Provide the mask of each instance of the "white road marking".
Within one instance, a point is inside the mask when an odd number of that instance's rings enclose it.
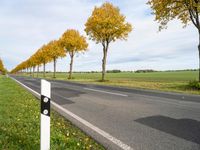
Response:
[[[199,102],[189,101],[179,101],[180,104],[194,104],[195,106],[199,105],[200,107],[200,103]]]
[[[54,95],[55,95],[66,100],[69,100],[65,97],[54,93]]]
[[[51,100],[51,104],[52,104],[56,107],[70,116],[77,120],[84,125],[88,127],[110,141],[120,147],[121,149],[126,150],[134,150],[133,148],[124,143],[118,139],[114,137],[110,134],[104,131],[92,124],[78,116],[68,110],[64,108],[58,104],[52,101]],[[17,80],[12,77],[9,78],[11,78],[24,87],[38,96],[40,96],[40,94]]]
[[[115,95],[127,97],[128,95],[117,93],[111,92],[100,90],[88,88],[83,88],[86,90],[94,91],[97,92],[110,94]]]

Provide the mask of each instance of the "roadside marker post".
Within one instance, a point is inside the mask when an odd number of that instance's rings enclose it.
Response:
[[[51,93],[51,86],[50,82],[47,81],[42,79],[41,82],[41,106],[40,129],[40,150],[50,150],[50,109]]]

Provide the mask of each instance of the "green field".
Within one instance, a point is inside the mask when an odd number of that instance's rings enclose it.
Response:
[[[100,82],[101,77],[101,73],[75,73],[73,74],[73,78],[71,81],[86,83],[98,84],[109,85],[120,86],[131,87],[147,89],[152,89],[164,91],[168,91],[181,92],[195,94],[200,94],[200,91],[191,89],[187,86],[189,81],[197,80],[198,78],[198,71],[175,71],[173,72],[162,72],[142,73],[125,72],[119,73],[107,73],[106,76],[107,81],[105,82]],[[63,80],[67,80],[68,74],[66,73],[57,73],[56,75],[56,79]],[[45,78],[52,78],[53,74],[51,73],[47,73]],[[43,77],[41,72],[38,77]],[[25,73],[24,75],[29,75]],[[36,72],[35,75],[36,77]]]
[[[28,92],[17,84],[12,80],[3,76],[0,76],[0,150],[36,150],[40,149],[40,125],[39,127],[40,119],[40,105],[38,100]],[[98,144],[92,139],[85,134],[62,117],[59,114],[52,110],[51,117],[51,149],[54,150],[79,150],[77,149],[84,150],[94,150],[105,149]]]

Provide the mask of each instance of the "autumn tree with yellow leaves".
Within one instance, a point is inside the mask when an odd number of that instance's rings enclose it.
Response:
[[[4,65],[2,59],[0,57],[0,73],[5,74],[6,72],[6,68],[5,70]]]
[[[148,4],[150,5],[153,11],[153,13],[155,16],[155,20],[160,23],[159,30],[161,30],[167,27],[168,22],[174,19],[176,19],[180,20],[183,24],[184,27],[186,27],[191,21],[197,30],[199,35],[199,43],[198,47],[199,55],[199,83],[200,81],[200,20],[199,16],[200,12],[200,0],[149,0]]]
[[[31,62],[29,58],[26,62],[27,68],[29,69],[30,77],[32,74],[32,69],[31,71],[32,67]],[[20,67],[21,69],[21,66]],[[21,70],[20,69],[20,71],[21,71]]]
[[[69,78],[68,76],[69,80],[70,79],[72,78],[72,74],[73,64],[75,54],[81,52],[86,51],[86,50],[88,46],[88,44],[85,37],[81,35],[80,35],[79,31],[72,29],[67,30],[65,33],[64,33],[60,39],[61,48],[62,46],[66,52],[67,53],[69,54],[71,59],[70,64]]]
[[[52,58],[54,66],[54,71],[53,78],[57,77],[56,76],[55,73],[56,75],[56,62],[58,58],[61,58],[66,56],[66,52],[65,52],[64,48],[61,47],[60,41],[52,40],[54,41],[52,41],[47,45],[49,53],[48,51],[48,53],[51,60]]]
[[[0,58],[0,71],[2,72],[4,68],[4,66],[2,60]]]
[[[37,67],[38,61],[38,57],[37,59],[36,55],[32,55],[29,59],[30,63],[29,61],[30,65],[30,68],[34,70],[33,71],[32,75],[34,78],[35,70],[36,65]]]
[[[106,80],[105,79],[106,67],[107,54],[110,42],[115,42],[117,39],[126,40],[128,36],[128,34],[132,31],[132,27],[131,24],[126,22],[125,20],[125,16],[120,13],[120,8],[113,6],[111,3],[107,2],[100,7],[95,7],[92,13],[92,14],[88,19],[85,25],[85,31],[86,33],[90,38],[98,43],[101,43],[103,47],[103,51],[102,68],[102,81]]]
[[[43,63],[43,77],[47,76],[46,75],[46,65],[49,61],[50,63],[51,58],[49,53],[49,49],[47,45],[43,45],[38,51],[38,56],[39,54],[38,59],[40,60],[38,60],[42,65]]]
[[[37,78],[39,75],[39,69],[42,63],[42,59],[40,58],[41,54],[39,50],[34,54],[35,61],[36,59],[37,69]]]

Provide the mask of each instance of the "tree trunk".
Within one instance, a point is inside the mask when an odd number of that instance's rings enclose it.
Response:
[[[30,77],[31,75],[31,66],[30,68]]]
[[[43,77],[45,77],[46,72],[45,68],[46,70],[45,66],[45,63],[43,63]]]
[[[33,76],[34,78],[35,69],[35,65],[33,68]]]
[[[37,77],[38,79],[39,71],[39,64],[37,67]]]
[[[71,57],[70,68],[69,75],[68,79],[72,79],[72,75],[73,63],[74,56],[74,52],[73,51],[69,53],[70,57]]]
[[[105,81],[106,67],[107,57],[107,53],[109,44],[108,41],[105,45],[105,43],[101,44],[103,45],[103,53],[102,66],[102,81]]]
[[[54,71],[53,78],[56,78],[56,58],[54,58],[53,62],[54,60]]]

